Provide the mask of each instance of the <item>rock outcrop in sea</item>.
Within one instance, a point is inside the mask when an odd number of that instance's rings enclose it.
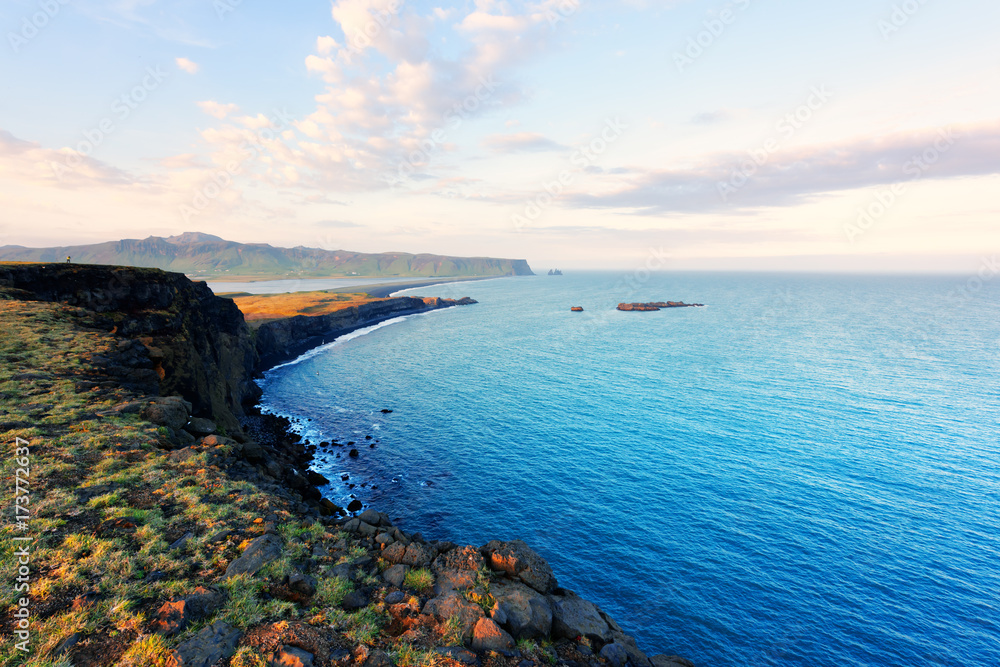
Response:
[[[662,309],[689,307],[703,307],[705,304],[689,304],[682,302],[667,301],[669,302],[626,303],[619,303],[617,307],[618,311],[632,311],[649,312],[658,311]]]

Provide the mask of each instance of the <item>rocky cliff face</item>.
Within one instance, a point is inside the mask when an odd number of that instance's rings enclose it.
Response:
[[[153,384],[160,395],[180,395],[191,403],[194,416],[210,418],[229,432],[238,433],[244,405],[259,397],[259,390],[252,379],[258,359],[252,333],[233,301],[216,297],[204,282],[194,283],[182,274],[152,269],[60,263],[53,264],[0,265],[0,286],[13,289],[8,293],[22,300],[57,301],[84,308],[97,314],[96,324],[122,337],[120,358],[109,361],[124,381]]]
[[[459,305],[474,304],[474,300],[467,298],[457,300],[436,298],[396,297],[338,311],[329,315],[317,316],[300,316],[264,323],[258,327],[256,342],[260,361],[259,368],[263,370],[288,361],[317,346],[331,342],[337,337],[353,330],[395,317]]]

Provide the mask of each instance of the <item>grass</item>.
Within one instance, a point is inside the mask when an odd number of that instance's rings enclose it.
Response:
[[[356,643],[370,646],[375,644],[386,621],[385,615],[374,605],[369,605],[368,607],[347,616],[348,628],[344,634],[347,638]]]
[[[324,606],[335,607],[339,606],[343,601],[347,594],[354,590],[354,584],[349,580],[342,577],[324,577],[319,580],[316,594],[313,599],[316,604]]]
[[[441,641],[446,646],[461,646],[464,640],[461,619],[456,615],[451,615],[441,626]]]
[[[170,650],[165,639],[161,635],[154,634],[144,636],[130,646],[126,653],[118,663],[119,667],[166,667],[169,663]]]
[[[404,580],[404,586],[411,588],[421,593],[426,593],[432,589],[434,584],[434,577],[430,570],[425,568],[413,569],[407,571]]]
[[[419,649],[405,642],[399,642],[396,647],[388,653],[397,667],[436,667],[444,663],[440,655],[433,650],[425,650]]]
[[[234,296],[233,300],[244,314],[245,320],[253,326],[258,326],[268,321],[302,315],[313,316],[326,315],[364,304],[383,300],[360,293],[340,293],[328,291],[316,291],[285,294]]]

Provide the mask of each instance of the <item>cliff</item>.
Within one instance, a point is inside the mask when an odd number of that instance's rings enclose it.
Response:
[[[346,333],[391,318],[454,306],[474,304],[474,300],[466,298],[458,300],[436,298],[396,297],[342,309],[329,315],[309,316],[302,315],[261,324],[257,328],[256,345],[260,360],[259,369],[264,370],[297,357],[309,349],[325,344]]]
[[[275,420],[245,414],[244,433],[222,432],[220,415],[235,418],[249,392],[244,387],[259,358],[249,329],[232,303],[177,275],[151,270],[55,265],[0,266],[0,437],[18,450],[0,461],[6,479],[30,475],[31,503],[20,507],[3,534],[24,538],[31,571],[27,587],[0,589],[0,667],[16,664],[143,667],[296,665],[303,667],[694,667],[677,656],[647,656],[622,628],[596,605],[563,588],[542,556],[518,540],[463,546],[404,531],[374,508],[350,517],[319,494],[327,480],[308,468],[309,452]],[[401,302],[327,321],[319,329],[402,313],[394,308],[444,307],[445,301]],[[271,328],[274,341],[308,329],[308,322]],[[194,416],[197,404],[211,411],[220,424]]]
[[[204,282],[194,283],[182,274],[143,268],[52,263],[48,264],[0,265],[0,286],[13,289],[20,299],[66,303],[96,314],[95,324],[118,336],[123,351],[109,367],[112,374],[141,388],[153,387],[159,395],[179,395],[192,404],[193,416],[211,419],[229,432],[239,432],[245,404],[255,402],[260,390],[252,380],[259,360],[252,334],[233,301],[217,298]]]

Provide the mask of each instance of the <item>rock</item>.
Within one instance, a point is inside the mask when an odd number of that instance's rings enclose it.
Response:
[[[191,532],[187,532],[180,538],[167,547],[171,550],[179,549],[183,549],[184,547],[195,535]]]
[[[195,636],[179,645],[168,657],[166,663],[170,667],[208,667],[223,659],[231,657],[235,652],[236,646],[243,633],[222,621],[216,621],[211,625],[204,628]]]
[[[188,402],[177,396],[155,398],[140,410],[140,417],[158,425],[165,426],[179,432],[187,424],[192,406]]]
[[[349,457],[352,458],[357,458],[359,457],[359,453],[357,449],[352,448],[349,452]]]
[[[361,521],[358,527],[358,533],[364,536],[373,536],[377,534],[377,528],[363,521]]]
[[[467,643],[471,640],[474,627],[480,618],[484,617],[484,612],[479,605],[475,604],[452,592],[448,594],[430,599],[425,604],[421,613],[434,616],[439,622],[446,622],[452,615],[457,618],[462,631],[463,643]]]
[[[361,501],[357,499],[353,499],[347,506],[347,510],[350,512],[356,512],[362,509],[363,505]]]
[[[464,591],[475,587],[477,580],[476,573],[468,570],[451,570],[438,570],[435,577],[434,591],[435,595],[440,596],[452,591]]]
[[[611,630],[601,616],[599,611],[595,605],[569,592],[567,596],[549,596],[548,599],[552,610],[553,620],[552,630],[555,635],[569,639],[574,639],[581,636],[604,643],[609,643],[612,639]]]
[[[263,566],[279,557],[282,551],[282,543],[280,538],[273,534],[265,534],[253,540],[240,557],[235,560],[227,567],[224,578],[227,578],[241,574],[255,575]]]
[[[454,548],[447,550],[435,559],[433,565],[435,570],[465,570],[477,572],[486,564],[483,557],[475,547],[469,546],[458,548]],[[436,545],[435,549],[440,551],[440,547]]]
[[[552,629],[553,613],[548,600],[536,591],[521,583],[498,581],[491,584],[491,593],[496,601],[496,606],[500,608],[504,621],[497,621],[518,640],[548,637]]]
[[[372,650],[368,655],[363,664],[363,667],[394,667],[394,664],[389,656],[385,652],[378,650]]]
[[[207,543],[214,544],[225,540],[232,535],[233,535],[233,531],[228,529],[224,529],[217,532],[208,538]]]
[[[405,601],[407,596],[404,592],[400,591],[393,591],[385,596],[384,600],[385,604],[389,606],[401,603]]]
[[[471,646],[473,650],[480,652],[489,651],[500,651],[512,649],[515,643],[512,637],[498,626],[492,619],[484,617],[479,619],[474,627]]]
[[[634,638],[623,633],[620,629],[616,630],[617,624],[612,621],[608,623],[612,631],[613,642],[624,649],[633,667],[650,667],[650,663],[648,657],[639,648]],[[601,613],[607,623],[609,619],[604,613]]]
[[[245,446],[240,444],[236,440],[223,436],[214,434],[210,434],[203,437],[199,440],[199,444],[205,447],[228,447],[239,450]],[[189,427],[187,430],[191,430]]]
[[[67,652],[81,640],[83,636],[80,632],[74,632],[61,642],[53,652],[53,656],[58,656]]]
[[[316,592],[318,585],[317,580],[311,576],[299,573],[296,573],[289,576],[288,586],[293,591],[301,594],[307,597],[312,597]]]
[[[460,647],[441,647],[436,649],[436,653],[443,656],[465,665],[478,665],[479,661],[477,655],[471,651]]]
[[[381,520],[381,514],[375,510],[370,508],[357,517],[358,519],[373,526],[378,526]]]
[[[649,660],[653,667],[695,667],[695,664],[689,660],[681,657],[672,655],[659,654],[650,657]]]
[[[377,535],[375,539],[379,545],[387,546],[393,543],[394,541],[393,537],[389,533],[385,532]]]
[[[579,306],[575,306],[570,308],[571,312],[584,312],[584,308]]]
[[[272,667],[312,667],[314,663],[314,658],[313,654],[297,647],[289,646],[283,646],[269,658],[269,665]]]
[[[217,426],[214,422],[208,419],[195,417],[190,419],[183,429],[196,436],[203,436],[213,434],[216,430]]]
[[[306,470],[305,477],[309,483],[315,486],[322,486],[330,483],[329,479],[317,472],[312,470]]]
[[[222,605],[223,597],[220,592],[200,586],[191,594],[180,598],[175,598],[163,604],[150,624],[151,630],[167,636],[171,636],[183,630],[191,623],[208,616]]]
[[[552,591],[557,584],[551,568],[546,561],[521,540],[515,540],[507,542],[495,540],[485,545],[481,550],[487,561],[493,569],[507,573],[511,577],[519,579],[532,588],[541,593],[546,594]]]
[[[382,575],[383,579],[388,583],[398,588],[402,588],[405,578],[405,577],[410,568],[408,566],[401,564],[396,564],[384,571]]]
[[[345,513],[345,510],[337,505],[327,498],[323,497],[319,502],[320,513],[324,516],[339,516]]]
[[[252,441],[247,441],[242,444],[242,449],[243,455],[248,461],[255,462],[264,461],[266,457],[265,451],[259,443]]]
[[[350,592],[343,598],[342,607],[349,612],[367,607],[370,601],[367,592],[362,589]]]
[[[600,658],[607,660],[612,667],[624,667],[629,657],[625,649],[621,644],[612,643],[604,645],[599,654]]]
[[[406,550],[400,562],[415,568],[428,567],[435,555],[433,551],[425,545],[415,542],[413,542],[406,547]]]
[[[396,542],[386,547],[382,552],[382,558],[388,561],[388,562],[397,564],[402,563],[406,553],[407,546],[401,542]]]
[[[382,409],[381,412],[383,414],[390,414],[394,411],[390,409]]]

